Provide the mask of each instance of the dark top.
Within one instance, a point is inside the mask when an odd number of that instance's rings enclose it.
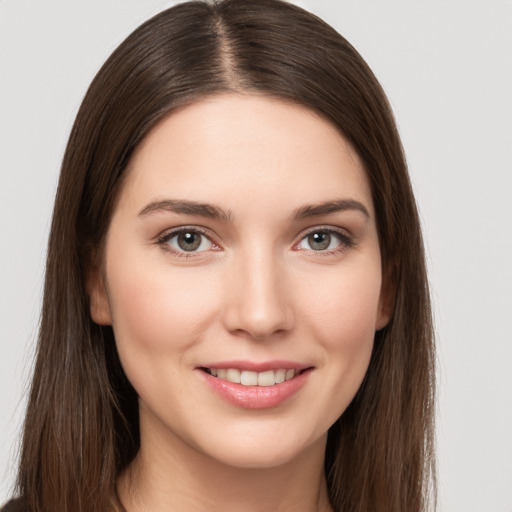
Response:
[[[19,499],[14,499],[6,503],[0,510],[0,512],[29,512],[29,510],[24,503],[22,499],[18,498]]]

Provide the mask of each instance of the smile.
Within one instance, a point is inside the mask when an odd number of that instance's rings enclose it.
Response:
[[[223,363],[222,368],[215,364],[196,368],[201,379],[214,393],[229,403],[238,407],[249,409],[264,409],[273,408],[285,403],[300,391],[309,379],[315,367],[287,362],[259,363],[241,362],[237,363],[233,361],[229,363]]]
[[[292,379],[305,370],[291,369],[285,369],[269,370],[261,372],[252,371],[233,368],[224,369],[218,368],[205,368],[204,371],[212,376],[229,382],[246,386],[260,386],[265,387],[277,385]]]

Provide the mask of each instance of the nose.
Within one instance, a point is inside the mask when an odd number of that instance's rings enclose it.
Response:
[[[286,273],[283,263],[269,253],[254,250],[250,256],[242,257],[234,263],[229,272],[229,276],[226,280],[226,296],[224,316],[224,324],[228,331],[235,334],[246,335],[255,340],[264,340],[269,338],[273,335],[291,330],[294,324],[294,316]]]

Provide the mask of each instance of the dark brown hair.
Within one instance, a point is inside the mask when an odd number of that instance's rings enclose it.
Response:
[[[348,42],[326,23],[297,7],[278,0],[229,0],[214,2],[189,2],[166,10],[140,26],[114,52],[93,80],[76,118],[63,161],[49,243],[42,316],[36,362],[25,424],[17,490],[31,512],[103,512],[109,509],[118,475],[135,458],[139,445],[137,396],[121,369],[111,328],[94,324],[90,317],[85,277],[94,257],[100,253],[124,171],[135,149],[156,123],[169,113],[204,96],[233,91],[262,94],[305,105],[331,121],[354,147],[364,164],[373,195],[387,292],[393,301],[394,311],[389,325],[376,333],[374,349],[366,378],[352,403],[329,431],[325,467],[331,502],[336,511],[365,512],[421,512],[433,503],[435,480],[433,442],[434,388],[434,349],[430,308],[420,224],[394,119],[383,91],[366,63]]]

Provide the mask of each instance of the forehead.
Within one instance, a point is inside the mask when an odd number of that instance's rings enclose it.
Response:
[[[357,154],[333,124],[307,107],[276,99],[255,95],[227,94],[203,99],[173,112],[157,125],[141,143],[131,160],[121,195],[121,203],[129,203],[135,208],[139,202],[169,197],[218,203],[233,209],[238,203],[246,208],[251,204],[258,209],[275,208],[276,200],[284,207],[294,208],[296,204],[327,200],[343,196],[365,201],[372,212],[371,196],[364,168]]]

